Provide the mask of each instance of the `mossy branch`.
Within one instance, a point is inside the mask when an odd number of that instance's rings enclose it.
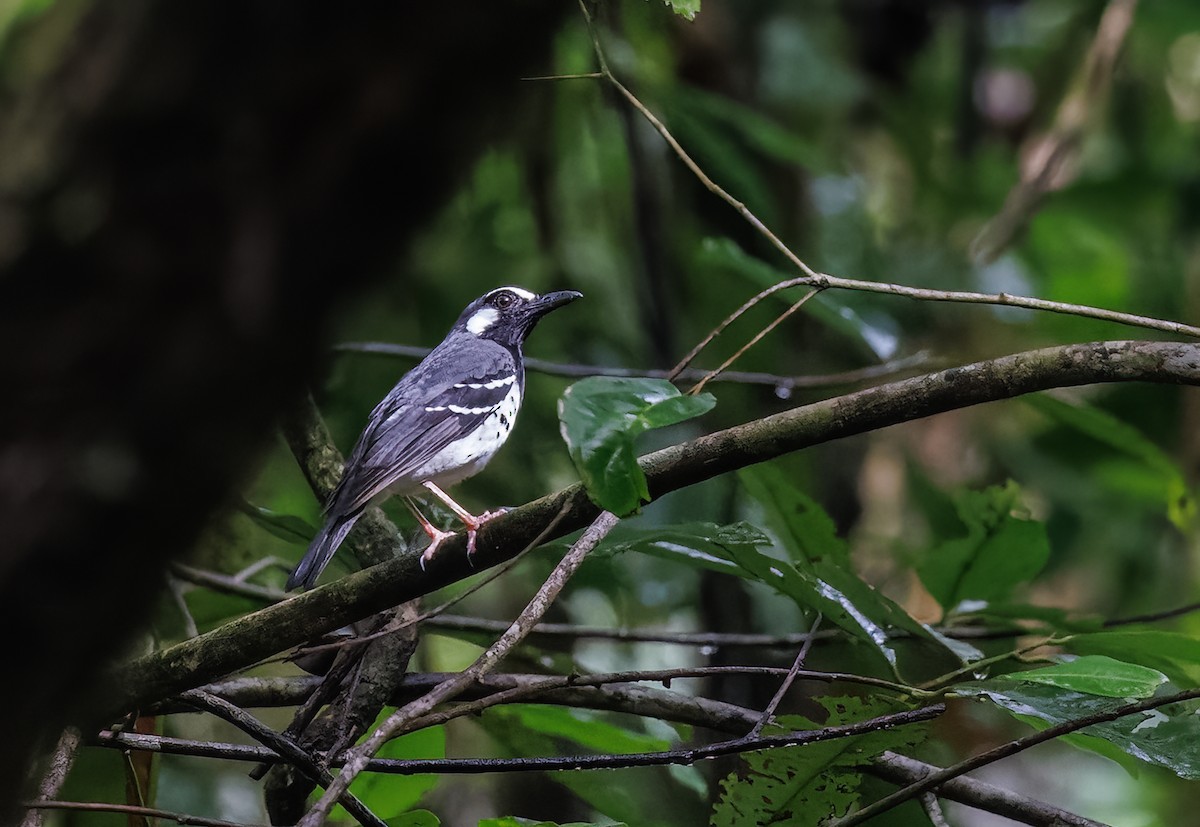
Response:
[[[1113,341],[1054,347],[998,358],[899,381],[785,411],[646,455],[640,460],[653,498],[716,476],[810,446],[951,410],[1059,387],[1131,381],[1200,385],[1200,345],[1164,342]],[[521,551],[561,510],[564,514],[552,535],[561,536],[589,524],[599,512],[578,484],[527,504],[486,525],[480,532],[473,566],[467,561],[463,538],[452,538],[423,572],[414,553],[390,560],[289,600],[245,616],[205,634],[121,666],[111,674],[114,712],[143,706],[232,673],[283,650],[387,608],[428,593],[500,563]]]

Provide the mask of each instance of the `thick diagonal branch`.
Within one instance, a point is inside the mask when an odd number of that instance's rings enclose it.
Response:
[[[786,411],[649,454],[640,460],[653,497],[806,447],[951,410],[1058,387],[1132,381],[1200,385],[1200,344],[1121,341],[1053,347],[975,363],[884,385]],[[474,574],[460,546],[444,550],[423,573],[414,554],[394,559],[293,599],[248,615],[210,632],[128,664],[115,674],[116,710],[146,704],[215,679],[331,630]],[[553,534],[558,537],[589,523],[599,512],[578,485],[536,500],[490,523],[479,533],[475,567],[494,566],[523,549],[561,510],[566,512]]]

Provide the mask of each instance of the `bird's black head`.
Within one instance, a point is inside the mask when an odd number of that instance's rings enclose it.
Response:
[[[553,310],[579,298],[583,295],[576,291],[558,291],[539,295],[515,286],[506,286],[492,290],[472,303],[463,311],[455,325],[455,329],[467,332],[483,339],[489,339],[508,346],[518,348],[534,327],[540,318]]]

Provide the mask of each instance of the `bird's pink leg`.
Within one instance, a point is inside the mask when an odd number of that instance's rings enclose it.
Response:
[[[427,518],[423,515],[410,498],[404,496],[404,502],[417,520],[423,530],[431,539],[430,545],[424,550],[420,558],[420,568],[424,571],[428,562],[433,556],[443,541],[449,537],[453,536],[454,532],[445,532],[432,525]]]
[[[474,555],[476,548],[476,532],[484,523],[506,512],[507,509],[501,509],[485,512],[480,515],[476,516],[467,511],[434,483],[426,481],[423,486],[442,501],[459,519],[467,529],[467,552],[469,557]]]

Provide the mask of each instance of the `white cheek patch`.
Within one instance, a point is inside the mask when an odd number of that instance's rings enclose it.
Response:
[[[497,321],[498,317],[498,313],[494,308],[484,307],[474,313],[467,321],[466,327],[469,332],[477,336],[481,335]]]

